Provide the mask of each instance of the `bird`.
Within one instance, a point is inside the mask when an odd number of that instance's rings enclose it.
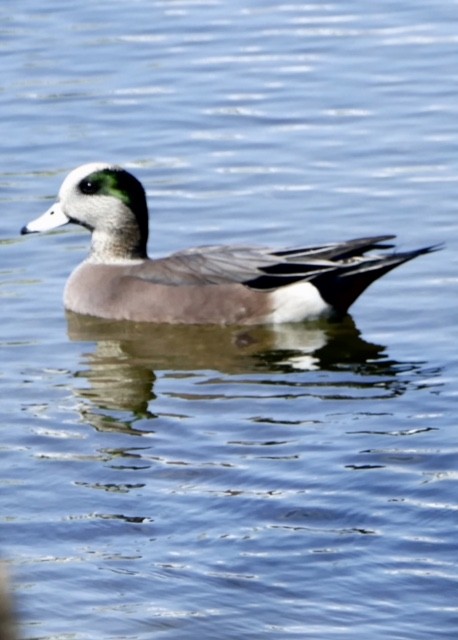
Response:
[[[141,182],[130,172],[116,164],[97,162],[81,165],[69,173],[62,183],[57,201],[44,213],[24,226],[20,234],[44,232],[73,222],[92,232],[89,256],[71,273],[64,289],[64,307],[75,313],[107,319],[149,323],[251,325],[301,322],[326,318],[340,318],[346,315],[350,306],[371,283],[401,264],[439,248],[437,244],[400,252],[392,251],[394,235],[379,235],[308,247],[279,249],[244,245],[212,245],[186,249],[155,259],[148,257],[147,248],[149,225],[147,197]]]

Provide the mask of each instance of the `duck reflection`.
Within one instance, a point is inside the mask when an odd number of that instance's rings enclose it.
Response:
[[[135,432],[134,425],[136,417],[154,417],[154,388],[157,371],[167,371],[169,375],[186,375],[195,371],[216,371],[224,375],[232,375],[262,373],[270,374],[312,371],[345,371],[355,373],[358,383],[364,384],[361,377],[384,374],[384,379],[396,377],[396,364],[387,360],[384,347],[364,341],[350,316],[335,324],[329,322],[244,328],[236,327],[173,325],[153,325],[107,321],[67,312],[68,336],[73,341],[93,343],[90,351],[83,356],[85,368],[76,374],[87,383],[75,391],[85,402],[85,419],[99,429],[107,430],[129,429]],[[111,410],[126,411],[130,413],[127,423],[109,415]]]

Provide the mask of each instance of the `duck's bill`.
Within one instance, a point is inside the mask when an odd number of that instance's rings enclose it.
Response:
[[[30,222],[21,229],[21,234],[24,234],[48,231],[67,224],[71,220],[63,213],[60,203],[56,203],[48,209],[44,214]]]

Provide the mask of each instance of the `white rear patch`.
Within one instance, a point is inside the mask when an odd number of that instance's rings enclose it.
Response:
[[[300,282],[285,286],[280,288],[270,294],[273,310],[268,319],[269,322],[278,323],[299,322],[305,320],[313,320],[330,313],[332,307],[323,300],[317,288],[312,284],[308,282]]]

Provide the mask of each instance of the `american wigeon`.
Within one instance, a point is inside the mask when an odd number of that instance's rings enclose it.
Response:
[[[420,255],[433,251],[436,247],[430,246],[410,251],[380,255],[364,255],[370,250],[390,249],[392,235],[377,236],[306,248],[280,250],[247,246],[208,246],[181,251],[160,259],[149,259],[147,253],[148,227],[148,212],[145,192],[140,182],[131,174],[120,167],[101,163],[92,163],[78,167],[67,176],[61,187],[58,201],[41,216],[23,227],[21,234],[46,231],[71,222],[82,225],[92,232],[91,250],[88,258],[74,270],[67,282],[64,293],[64,307],[77,313],[109,319],[159,323],[252,324],[297,322],[335,314],[344,315],[352,303],[375,280],[397,266]]]

